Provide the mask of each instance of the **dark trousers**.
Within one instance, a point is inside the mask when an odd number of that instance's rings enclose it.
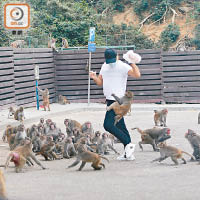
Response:
[[[124,144],[124,147],[131,142],[131,139],[129,133],[127,129],[123,118],[114,126],[115,117],[116,115],[113,110],[109,110],[111,111],[107,111],[105,116],[104,123],[104,129],[112,134],[117,138]],[[107,104],[107,106],[111,105],[111,104],[116,101],[113,100],[106,100]]]

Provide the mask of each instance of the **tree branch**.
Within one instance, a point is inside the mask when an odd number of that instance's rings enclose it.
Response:
[[[149,15],[145,18],[139,23],[140,25],[139,32],[141,30],[144,24],[149,18],[155,14],[156,13],[153,13]]]

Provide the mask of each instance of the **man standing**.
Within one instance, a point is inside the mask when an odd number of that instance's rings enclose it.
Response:
[[[140,73],[139,68],[134,64],[140,62],[141,58],[137,53],[136,55],[133,51],[129,51],[123,56],[125,60],[127,60],[130,65],[125,63],[120,60],[116,60],[117,56],[116,52],[112,49],[106,49],[104,54],[105,58],[105,62],[102,66],[99,74],[97,77],[96,72],[91,71],[90,76],[98,86],[103,86],[103,91],[106,98],[107,106],[111,105],[115,100],[112,95],[113,93],[120,98],[125,94],[128,76],[136,78],[140,78]],[[104,123],[104,129],[112,134],[121,141],[124,146],[125,150],[123,154],[116,159],[121,160],[135,160],[133,153],[136,145],[131,143],[131,139],[123,118],[114,126],[115,116],[116,116],[113,110],[111,110],[106,112]]]

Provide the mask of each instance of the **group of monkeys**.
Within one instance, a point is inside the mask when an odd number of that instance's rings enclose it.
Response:
[[[9,45],[13,48],[22,48],[25,43],[25,40],[15,40],[17,41],[14,41]],[[54,38],[50,38],[48,42],[48,48],[51,48],[56,51],[56,39]],[[66,38],[62,38],[62,49],[64,48],[68,48],[69,46],[68,42]]]
[[[33,161],[43,169],[46,169],[36,157],[38,155],[43,156],[45,160],[53,160],[76,157],[76,159],[68,168],[74,167],[81,162],[81,164],[78,170],[81,171],[87,162],[92,163],[91,165],[94,170],[100,170],[106,166],[101,161],[102,158],[110,162],[104,155],[109,154],[109,151],[113,151],[115,154],[120,155],[114,147],[114,143],[119,142],[113,135],[105,132],[102,135],[100,131],[94,131],[92,123],[88,121],[82,124],[75,120],[69,119],[64,119],[64,124],[66,128],[66,133],[62,133],[61,129],[57,127],[55,123],[50,119],[45,120],[41,118],[39,124],[33,124],[30,128],[25,128],[23,121],[25,119],[24,114],[23,107],[21,107],[15,111],[16,110],[10,108],[8,117],[12,114],[17,121],[18,119],[21,123],[16,127],[9,125],[7,126],[2,138],[4,142],[8,142],[10,148],[10,152],[4,165],[0,165],[0,167],[4,167],[7,168],[10,162],[14,163],[16,172],[21,172],[26,164],[30,166],[34,165]],[[155,127],[150,129],[142,130],[137,127],[131,129],[136,130],[141,134],[141,140],[139,143],[139,147],[143,150],[143,144],[148,144],[152,145],[154,151],[160,151],[160,157],[153,160],[152,162],[158,161],[160,162],[170,157],[173,162],[178,166],[178,159],[182,159],[185,165],[186,161],[183,156],[183,153],[189,155],[192,160],[200,161],[200,135],[189,129],[185,136],[193,148],[193,155],[186,152],[173,146],[170,146],[165,143],[167,139],[171,138],[170,131],[166,124],[166,120],[168,112],[167,108],[160,111],[154,110],[154,119]],[[116,125],[118,121],[130,111],[132,101],[134,94],[128,90],[121,99],[114,94],[111,95],[115,98],[116,102],[107,107],[107,111],[112,110],[112,108],[116,115],[114,125]],[[2,172],[0,170],[0,195],[2,199],[6,199],[5,192],[5,185]],[[60,103],[63,104],[69,103],[61,94],[58,98]],[[157,127],[159,126],[165,126],[163,127]]]

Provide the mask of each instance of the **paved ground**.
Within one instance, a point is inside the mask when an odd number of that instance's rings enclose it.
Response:
[[[154,159],[159,157],[159,152],[153,152],[151,145],[145,145],[143,153],[137,144],[135,153],[136,161],[116,161],[116,155],[111,153],[108,157],[111,163],[104,162],[107,169],[100,171],[94,171],[88,163],[82,172],[76,171],[77,167],[66,169],[67,166],[72,163],[74,159],[67,160],[47,161],[43,161],[43,157],[38,157],[45,166],[49,168],[48,170],[42,170],[37,166],[31,167],[27,167],[24,173],[16,174],[12,165],[5,173],[8,196],[10,200],[63,200],[67,199],[74,200],[78,199],[87,200],[118,200],[125,199],[144,200],[148,199],[159,200],[173,200],[177,199],[186,200],[196,199],[199,197],[200,171],[200,166],[195,162],[189,162],[185,165],[174,166],[170,159],[167,160],[162,163],[149,163]],[[139,104],[133,105],[132,115],[124,117],[134,143],[140,142],[140,135],[136,131],[132,131],[131,128],[137,126],[144,129],[153,127],[153,110],[165,107],[169,109],[167,124],[171,129],[172,138],[167,143],[178,147],[192,154],[192,150],[184,135],[188,128],[192,129],[199,132],[199,127],[197,120],[200,105],[189,105],[185,104],[179,105],[163,105],[147,104],[143,105]],[[53,104],[51,112],[37,111],[33,108],[25,109],[26,120],[24,126],[28,127],[34,123],[38,123],[38,117],[42,115],[45,119],[50,118],[64,131],[64,127],[63,122],[65,118],[69,118],[74,119],[82,123],[88,120],[92,122],[95,130],[104,131],[102,126],[105,112],[105,105],[101,104],[91,104],[88,108],[87,104],[72,104],[64,106]],[[0,110],[0,138],[7,124],[18,124],[12,119],[7,119],[8,110]],[[0,164],[5,163],[5,157],[8,151],[7,144],[0,142]],[[122,144],[116,144],[115,146],[119,152],[123,151]],[[189,160],[189,156],[185,155],[186,160]]]

